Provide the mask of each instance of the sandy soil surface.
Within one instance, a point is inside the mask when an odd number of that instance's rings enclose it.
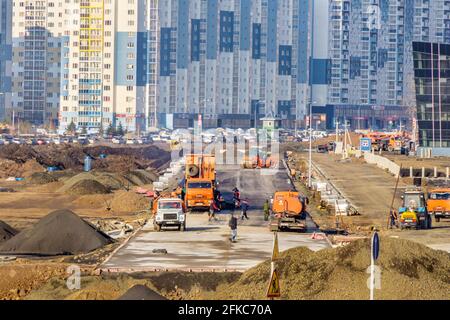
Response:
[[[340,161],[338,157],[326,154],[313,154],[313,161],[328,178],[346,197],[361,212],[361,216],[346,217],[342,220],[354,231],[365,227],[382,229],[386,234],[405,239],[418,242],[429,246],[450,252],[450,220],[444,220],[438,223],[433,220],[433,230],[403,230],[405,231],[394,230],[386,231],[387,219],[395,188],[396,178],[390,174],[380,169],[374,165],[370,165],[359,159],[354,159],[347,161]],[[394,209],[397,209],[401,203],[401,191],[409,185],[400,179],[399,189],[394,204]],[[318,217],[313,215],[315,220],[322,225],[322,219],[327,221],[327,216]],[[307,154],[300,154],[301,157],[306,158]],[[330,216],[328,220],[333,220],[335,218]]]

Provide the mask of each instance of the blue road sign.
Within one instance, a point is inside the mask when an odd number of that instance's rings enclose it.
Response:
[[[372,150],[372,140],[369,138],[361,138],[360,143],[360,150],[364,152],[371,152]]]
[[[380,241],[379,236],[377,232],[374,233],[372,240],[372,256],[374,261],[376,261],[379,257],[380,245]]]

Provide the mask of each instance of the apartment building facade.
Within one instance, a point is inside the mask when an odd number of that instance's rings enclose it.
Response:
[[[0,0],[0,122],[6,120],[6,106],[11,104],[11,70],[12,48],[12,36],[11,32],[12,22],[12,0]]]
[[[12,105],[6,109],[8,118],[40,125],[56,126],[59,107],[59,102],[61,58],[61,41],[63,21],[62,17],[64,1],[54,0],[50,1],[13,1],[12,26]]]
[[[159,0],[159,51],[158,114],[161,125],[179,127],[192,126],[199,114],[203,115],[203,124],[208,127],[222,126],[249,127],[259,117],[266,115],[279,115],[287,123],[304,118],[308,96],[310,4],[309,0],[250,1],[228,0]]]
[[[63,46],[61,100],[60,131],[64,131],[72,122],[79,128],[85,128],[90,132],[105,130],[111,126],[115,127],[122,126],[126,131],[137,132],[146,130],[147,126],[155,125],[148,120],[154,118],[156,87],[154,76],[156,72],[155,43],[155,35],[149,32],[154,31],[157,18],[154,11],[155,1],[139,0],[120,1],[116,0],[94,0],[87,2],[70,1],[70,6],[66,6]]]

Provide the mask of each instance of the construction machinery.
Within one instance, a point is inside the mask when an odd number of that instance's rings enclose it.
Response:
[[[186,231],[186,209],[183,201],[179,198],[168,198],[160,197],[162,198],[155,199],[153,207],[154,213],[154,229],[159,232],[164,227],[178,227],[178,231]]]
[[[214,195],[216,188],[215,156],[211,155],[199,155],[191,154],[186,156],[185,194],[185,203],[188,210],[209,210],[211,204],[214,200]]]
[[[372,141],[372,150],[377,151],[400,152],[405,145],[408,140],[407,134],[404,132],[395,132],[391,133],[375,132],[370,132],[363,135],[364,138],[370,138]]]
[[[264,149],[256,146],[250,148],[248,152],[244,157],[242,163],[242,167],[245,169],[260,169],[271,168],[275,163],[271,153],[263,150]]]
[[[450,218],[450,188],[444,188],[432,190],[429,194],[427,204],[427,208],[430,215],[434,215],[436,222],[440,222],[441,219],[446,218]]]
[[[272,213],[273,217],[270,226],[271,231],[296,230],[306,230],[306,205],[299,192],[287,191],[281,191],[275,193],[272,206]]]
[[[414,187],[408,187],[405,191],[401,198],[402,198],[402,207],[399,208],[398,221],[400,229],[410,228],[419,229],[432,229],[432,222],[431,215],[428,213],[424,191],[423,193],[420,188]]]

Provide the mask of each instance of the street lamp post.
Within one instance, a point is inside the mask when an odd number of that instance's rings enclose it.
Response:
[[[312,105],[318,103],[315,101],[310,101],[309,106],[310,104],[309,117],[309,158],[308,187],[311,188],[312,186],[312,136],[313,132],[312,125],[313,127],[312,117],[313,119]]]
[[[310,119],[309,123],[310,127],[309,134],[309,164],[308,181],[308,185],[310,189],[312,186],[312,132],[313,134],[312,125],[312,102],[310,102],[310,106],[309,115]]]

